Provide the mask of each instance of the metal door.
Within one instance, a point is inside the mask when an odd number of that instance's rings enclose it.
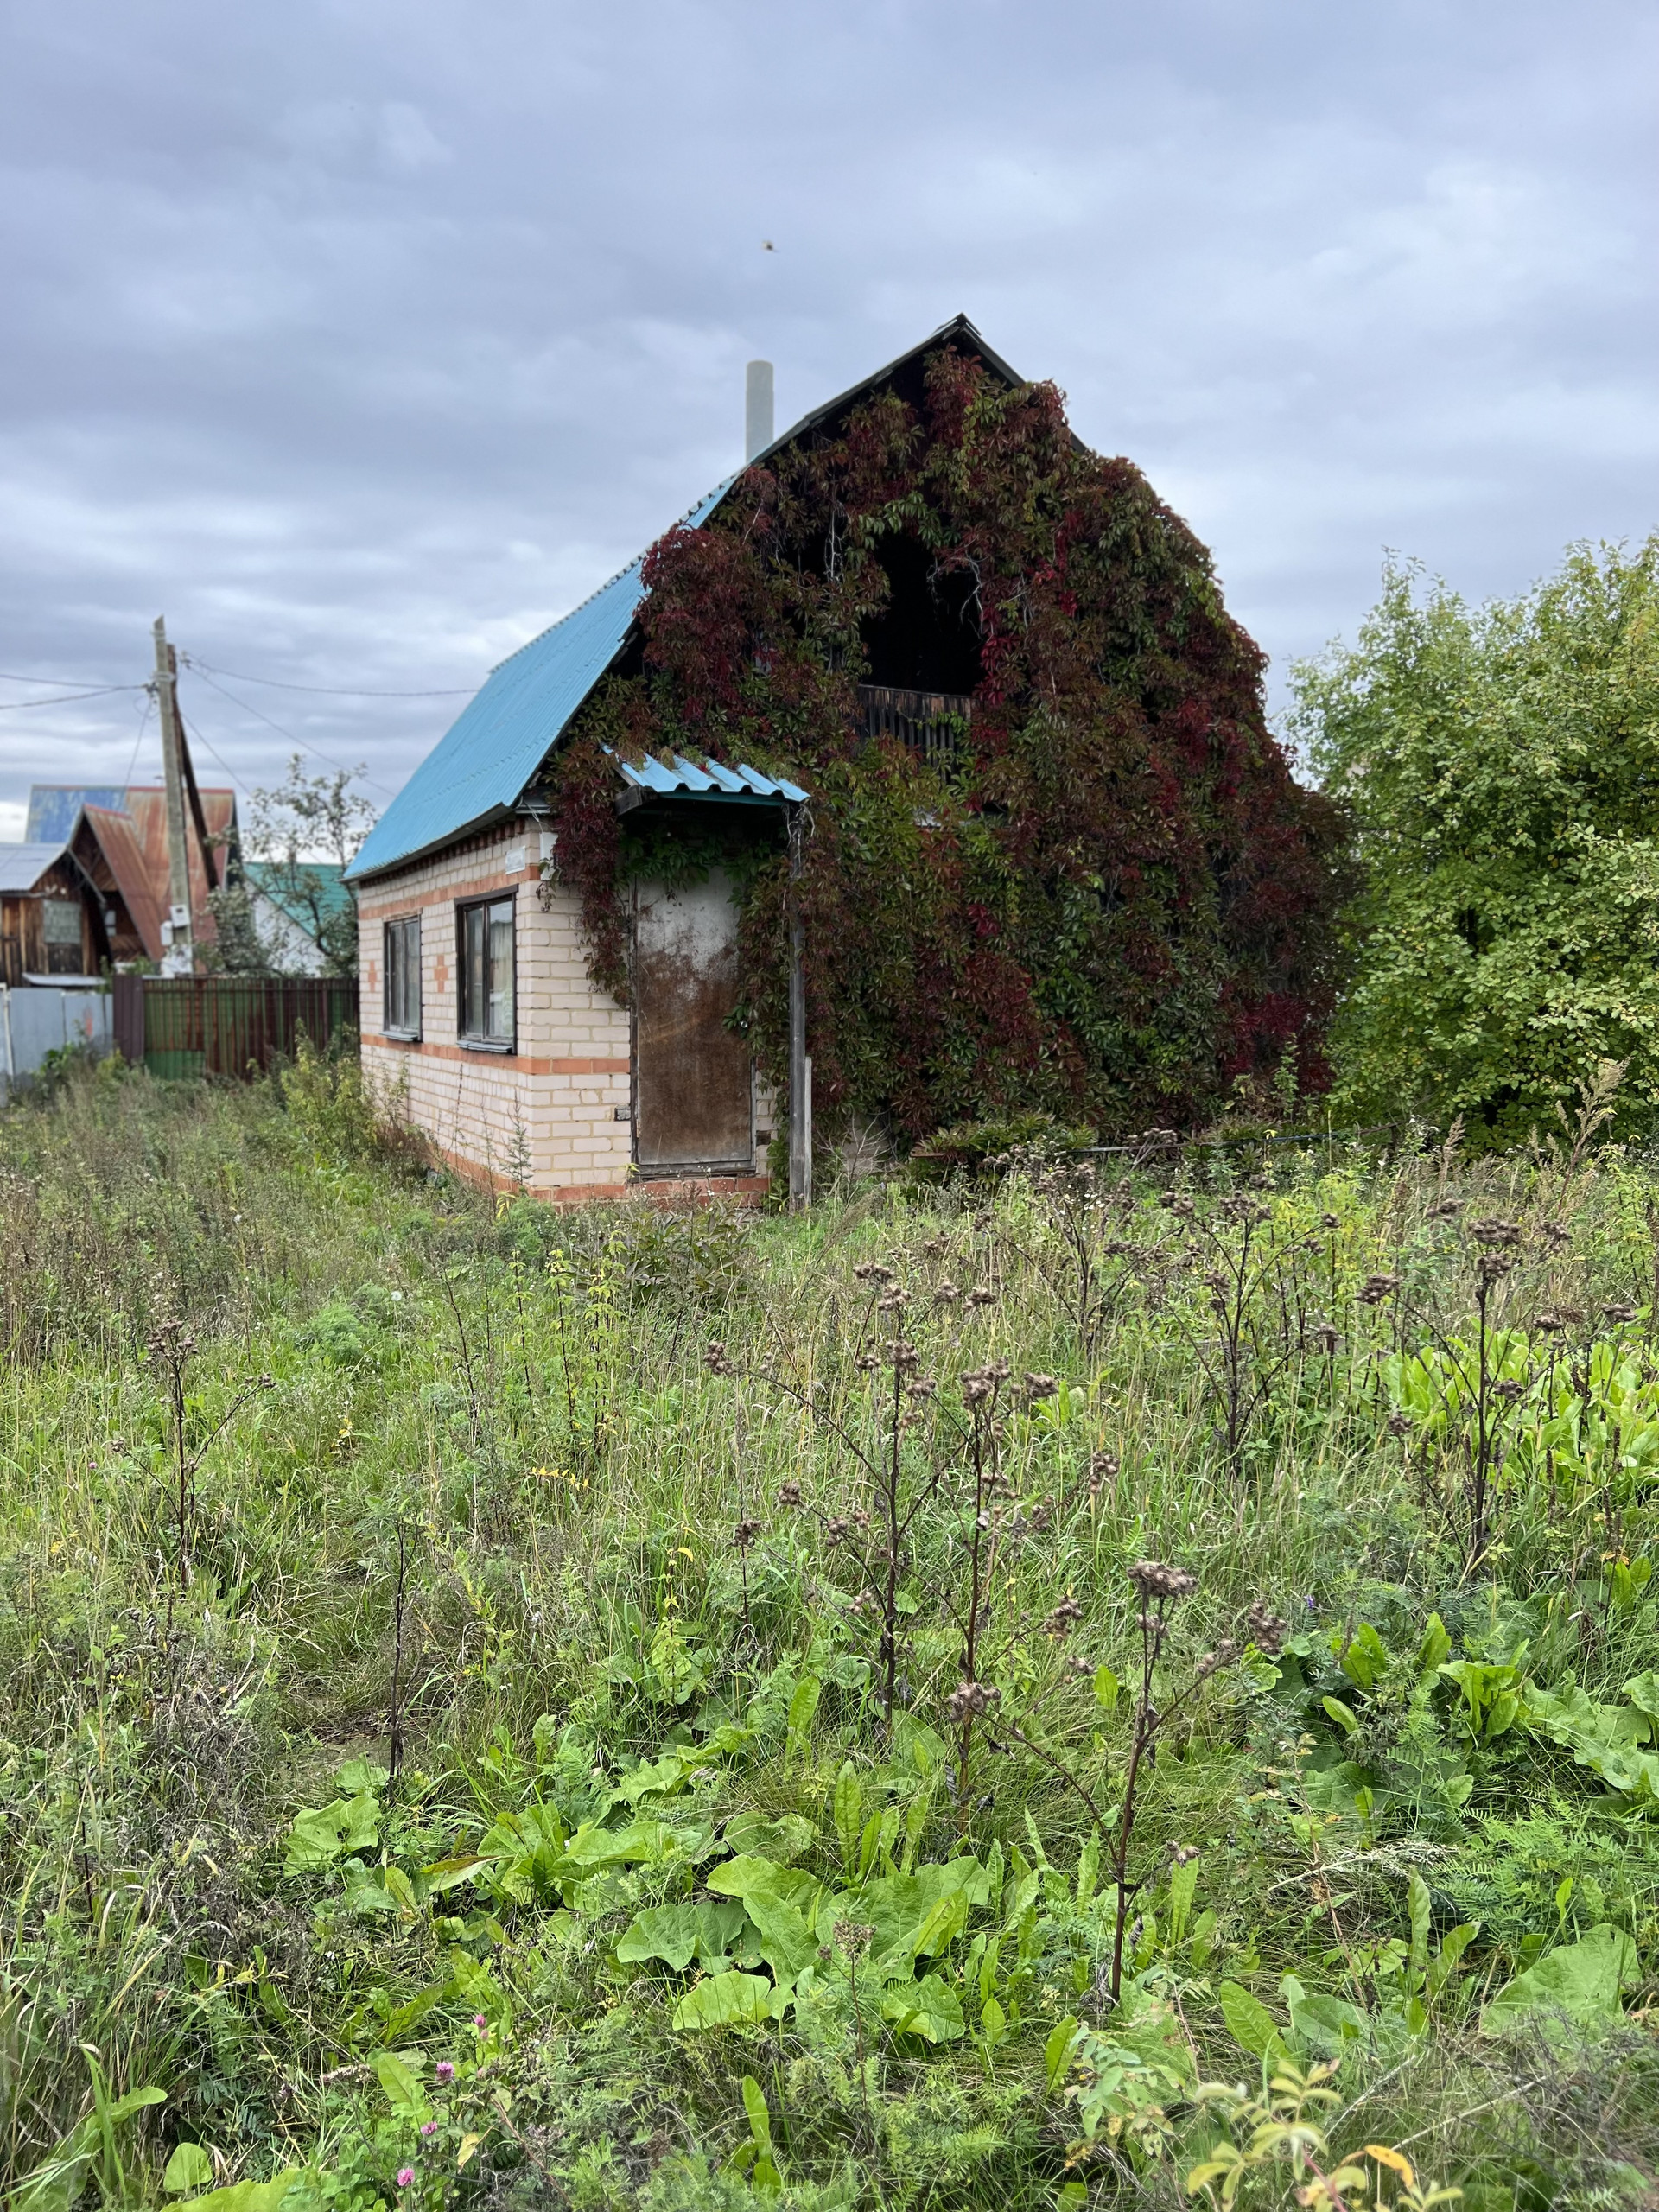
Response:
[[[659,882],[640,883],[636,893],[634,944],[634,1020],[635,1160],[642,1174],[750,1171],[754,1159],[751,1061],[747,1042],[725,1026],[738,995],[737,920],[728,876],[717,869],[702,883],[671,891]]]

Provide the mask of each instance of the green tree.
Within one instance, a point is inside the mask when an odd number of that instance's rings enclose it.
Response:
[[[298,753],[291,756],[285,781],[274,790],[257,789],[252,795],[245,846],[249,857],[268,864],[267,888],[296,919],[320,949],[326,974],[355,975],[358,958],[358,925],[354,899],[341,894],[339,879],[376,818],[374,804],[352,787],[361,769],[308,777]]]
[[[1293,726],[1331,793],[1351,810],[1363,883],[1344,918],[1348,980],[1330,1036],[1338,1111],[1365,1122],[1416,1110],[1444,1124],[1460,1113],[1478,1141],[1503,1144],[1538,1128],[1605,1058],[1627,1064],[1618,1122],[1624,1134],[1651,1125],[1659,1100],[1659,533],[1636,551],[1573,547],[1558,574],[1519,599],[1470,610],[1458,595],[1413,567],[1392,566],[1354,649],[1338,646],[1295,669]]]

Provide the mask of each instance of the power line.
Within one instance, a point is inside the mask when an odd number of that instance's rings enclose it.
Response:
[[[0,671],[0,680],[61,688],[76,688],[90,685],[90,677],[66,678],[51,678],[36,676],[27,676],[11,672]],[[142,688],[137,686],[114,688]]]
[[[438,690],[395,690],[351,689],[302,684],[219,669],[189,654],[180,656],[186,664],[207,675],[209,671],[237,680],[252,682],[264,686],[320,696],[366,698],[407,699],[472,696],[478,687],[473,686]]]
[[[147,687],[137,684],[120,684],[103,687],[31,701],[0,703],[0,712],[48,709],[78,700],[142,690]]]
[[[132,777],[149,716],[155,704],[155,696],[147,684],[144,688],[144,703],[140,715],[134,747],[122,788],[124,791],[131,787]]]
[[[364,782],[390,798],[397,794],[368,776],[362,768],[348,768],[274,721],[249,702],[238,699],[215,681],[201,663],[181,657],[220,696],[245,712],[251,715],[301,750],[310,753],[347,776],[360,775]]]

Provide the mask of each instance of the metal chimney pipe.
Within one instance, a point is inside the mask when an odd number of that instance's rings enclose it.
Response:
[[[773,365],[769,360],[752,360],[746,365],[745,461],[752,461],[774,442],[774,403]]]

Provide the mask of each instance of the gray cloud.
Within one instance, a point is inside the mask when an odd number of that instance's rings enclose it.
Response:
[[[1387,545],[1421,556],[1473,594],[1522,588],[1573,537],[1642,535],[1657,522],[1649,154],[1658,27],[1643,0],[643,0],[626,12],[506,0],[301,0],[284,9],[32,0],[14,6],[0,103],[0,263],[9,329],[0,356],[0,667],[114,683],[142,680],[154,613],[200,662],[303,684],[411,690],[463,687],[626,561],[736,461],[745,358],[772,357],[785,418],[849,384],[961,308],[1023,372],[1058,380],[1090,443],[1133,455],[1214,548],[1231,605],[1282,667],[1359,619]],[[274,777],[292,738],[395,789],[460,702],[333,698],[223,682],[268,721],[188,676],[187,710],[245,787]],[[124,696],[0,716],[0,835],[35,777],[119,777],[132,756],[138,701]]]

